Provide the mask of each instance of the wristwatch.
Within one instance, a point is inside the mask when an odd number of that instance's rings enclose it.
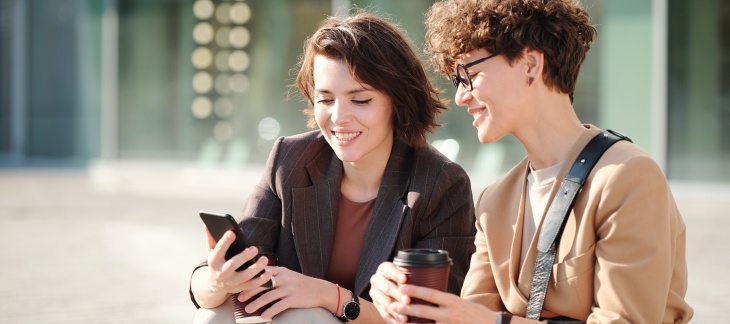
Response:
[[[337,317],[341,322],[345,323],[354,320],[359,317],[360,311],[360,307],[357,295],[351,290],[352,300],[344,304],[343,309],[343,316]]]

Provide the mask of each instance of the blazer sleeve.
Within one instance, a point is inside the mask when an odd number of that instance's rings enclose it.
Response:
[[[442,169],[435,182],[428,182],[427,184],[432,192],[426,199],[426,212],[417,220],[422,234],[415,244],[416,248],[430,248],[447,250],[453,262],[449,276],[448,292],[458,294],[463,284],[464,278],[469,268],[469,259],[474,250],[473,239],[476,231],[474,227],[474,211],[470,180],[464,170],[455,163],[448,163]]]
[[[239,223],[248,241],[251,245],[268,247],[275,251],[279,235],[279,231],[281,227],[283,210],[282,205],[282,199],[283,189],[278,188],[282,182],[279,178],[286,177],[282,174],[282,169],[279,165],[282,161],[286,161],[288,151],[283,143],[284,137],[280,137],[275,143],[269,156],[261,178],[259,182],[248,197],[244,205]]]
[[[266,166],[261,179],[247,199],[242,212],[242,218],[239,216],[239,225],[243,231],[249,244],[259,246],[265,246],[275,249],[275,246],[279,231],[279,226],[281,218],[281,199],[277,196],[275,188],[275,170],[283,137],[276,141],[267,161]],[[191,287],[189,287],[189,292],[191,300],[196,308],[200,308],[193,295]],[[208,266],[206,259],[193,269],[193,272],[201,267]]]
[[[594,302],[587,323],[660,323],[675,320],[672,307],[680,314],[685,310],[675,306],[687,305],[682,302],[687,285],[686,265],[684,261],[685,227],[677,209],[666,179],[657,164],[647,156],[638,156],[618,165],[615,170],[607,179],[601,195],[596,217],[596,231],[597,239],[595,251],[596,260],[594,274]]]
[[[465,299],[485,306],[495,311],[503,311],[505,308],[501,300],[493,274],[487,246],[486,233],[486,215],[476,215],[476,235],[474,240],[475,252],[471,258],[471,266],[466,276],[464,284],[461,293],[461,297]],[[488,190],[488,188],[483,191],[478,200],[477,211],[482,210],[478,204],[482,202],[482,198]]]

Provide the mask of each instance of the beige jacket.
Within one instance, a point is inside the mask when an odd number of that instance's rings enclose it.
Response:
[[[542,317],[565,316],[593,323],[685,323],[691,319],[693,311],[684,300],[687,287],[687,270],[685,256],[685,226],[661,169],[641,148],[627,141],[620,141],[611,147],[598,162],[577,197],[562,236],[549,284]],[[537,240],[533,239],[522,268],[519,263],[521,247],[526,178],[529,160],[525,159],[498,181],[483,191],[477,203],[477,234],[475,240],[476,249],[462,291],[462,297],[496,310],[505,310],[524,317],[537,253]],[[551,190],[550,201],[581,150],[600,129],[587,124],[587,129],[572,148]]]

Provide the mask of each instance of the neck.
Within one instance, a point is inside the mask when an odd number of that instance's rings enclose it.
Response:
[[[372,159],[372,161],[346,162],[343,163],[344,172],[341,185],[341,193],[354,202],[366,202],[376,198],[384,173],[387,164],[389,160],[388,158],[380,159]],[[390,153],[389,151],[386,157],[389,157]]]
[[[575,113],[568,95],[549,92],[534,101],[533,109],[530,110],[531,114],[526,121],[514,135],[525,147],[532,167],[537,170],[552,166],[564,161],[570,149],[585,129]]]

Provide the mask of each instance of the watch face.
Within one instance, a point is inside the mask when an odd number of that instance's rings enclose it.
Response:
[[[344,316],[349,320],[354,320],[359,316],[360,310],[360,306],[358,303],[354,302],[349,302],[345,305],[344,310]]]

